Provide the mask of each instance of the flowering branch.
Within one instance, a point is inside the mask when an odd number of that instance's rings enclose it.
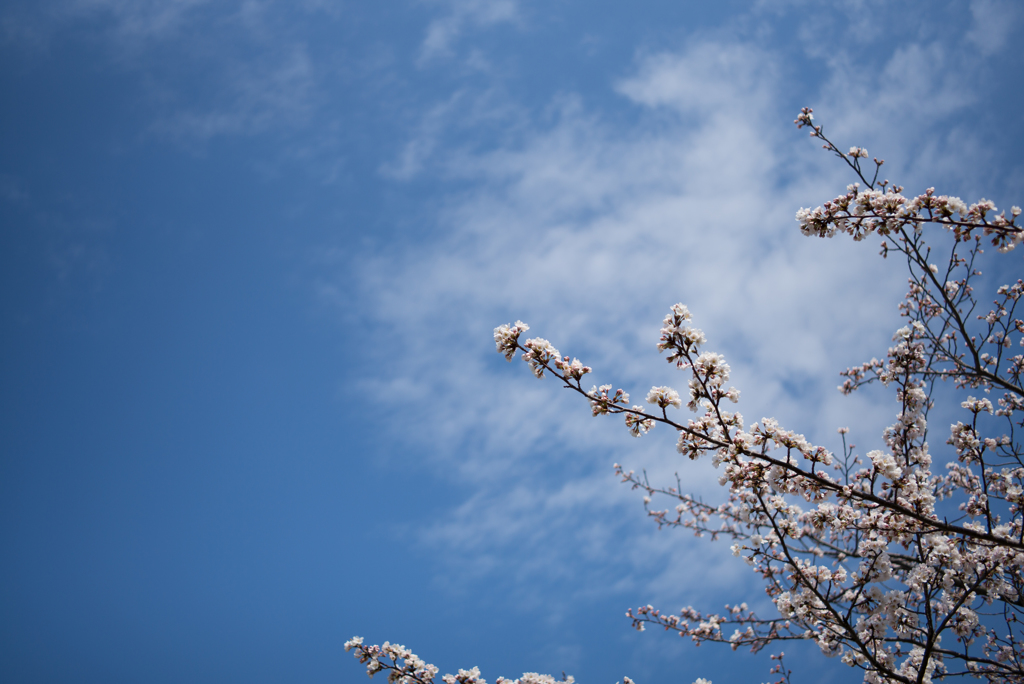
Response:
[[[911,199],[878,175],[883,162],[877,159],[870,179],[860,163],[868,153],[858,146],[842,153],[805,108],[795,122],[847,163],[861,181],[821,208],[800,210],[796,215],[803,234],[829,238],[844,232],[859,241],[874,233],[883,238],[882,254],[901,253],[908,264],[910,289],[900,309],[908,324],[896,332],[886,358],[844,371],[844,394],[876,380],[896,391],[898,420],[883,433],[885,446],[860,457],[844,439],[841,457],[766,418],[747,427],[742,415],[725,407],[738,401],[739,391],[726,385],[731,370],[722,355],[702,350],[706,335],[691,325],[688,308],[677,303],[665,318],[658,347],[688,376],[688,408],[698,416],[685,421],[671,418],[667,410],[681,407],[684,399],[670,387],[652,387],[646,398],[653,409],[631,404],[627,393],[608,384],[585,389],[582,380],[593,369],[563,355],[543,338],[519,340],[528,327],[523,322],[495,329],[496,347],[510,360],[519,352],[539,379],[548,373],[590,401],[593,416],[622,414],[629,432],[639,438],[660,422],[678,432],[677,450],[691,459],[710,456],[728,490],[728,502],[712,506],[674,487],[658,487],[615,464],[616,472],[627,484],[645,491],[644,505],[659,526],[687,527],[699,535],[731,537],[734,550],[760,573],[781,617],[765,620],[740,604],[721,615],[700,613],[691,607],[669,616],[648,605],[627,613],[637,629],[651,622],[698,641],[723,642],[757,651],[776,641],[814,639],[825,653],[863,670],[865,681],[921,682],[964,673],[997,681],[1024,681],[1020,644],[1024,602],[1024,524],[1024,453],[1014,431],[1024,425],[1023,357],[1007,352],[1017,342],[1024,347],[1024,324],[1014,312],[1024,290],[1022,280],[998,288],[993,308],[979,316],[973,293],[984,237],[1005,254],[1024,240],[1017,206],[1007,216],[985,199],[970,205],[930,189]],[[960,405],[971,417],[952,426],[948,443],[956,454],[943,475],[933,474],[926,416],[936,400],[936,381],[952,380],[955,391],[1003,392],[996,402],[968,395]],[[946,229],[954,238],[942,272],[935,264],[923,230],[931,224]],[[649,507],[654,497],[674,499],[675,514]],[[943,634],[954,637],[958,648],[942,646]],[[958,503],[953,519],[945,499]]]
[[[1024,356],[1009,350],[1024,345],[1024,325],[1015,308],[1024,294],[1024,279],[1001,286],[987,312],[974,296],[985,239],[1004,254],[1024,241],[1018,206],[1007,215],[984,198],[970,205],[930,189],[912,198],[878,174],[884,162],[875,158],[873,173],[860,164],[869,154],[859,146],[840,151],[805,107],[795,121],[849,166],[860,181],[822,206],[796,212],[802,234],[827,238],[846,233],[859,242],[873,234],[882,238],[881,255],[900,254],[908,267],[908,291],[899,309],[907,324],[896,332],[884,360],[874,359],[842,372],[844,395],[877,381],[895,393],[898,419],[883,431],[881,447],[860,455],[840,427],[843,448],[837,455],[766,417],[749,425],[733,407],[741,393],[728,384],[731,369],[722,355],[702,349],[707,339],[682,303],[673,306],[664,320],[657,348],[686,375],[687,392],[655,385],[642,404],[632,404],[628,393],[609,384],[583,386],[593,369],[559,351],[545,338],[521,339],[530,327],[520,321],[494,329],[495,348],[511,362],[518,353],[538,379],[548,374],[587,400],[594,416],[621,415],[629,432],[639,439],[660,423],[677,431],[677,451],[692,460],[709,456],[727,490],[727,501],[713,505],[683,491],[678,474],[674,486],[658,486],[615,463],[615,473],[627,484],[644,492],[644,507],[659,527],[685,527],[700,536],[731,539],[733,554],[741,557],[760,575],[780,617],[760,617],[741,602],[716,615],[688,607],[669,615],[649,605],[626,612],[636,630],[652,623],[699,643],[716,642],[758,651],[779,641],[814,640],[825,655],[862,670],[865,682],[921,683],[956,676],[982,677],[994,682],[1024,682],[1024,449],[1018,437],[1024,425]],[[397,645],[366,646],[356,637],[346,644],[372,675],[387,670],[390,682],[432,684],[438,669]],[[933,471],[934,453],[928,442],[928,414],[936,402],[957,395],[964,419],[950,426],[944,475]],[[445,684],[486,684],[475,668],[442,678]],[[934,256],[930,230],[943,229],[953,237],[947,253]],[[516,681],[499,678],[498,684],[552,684],[553,677],[528,673]],[[791,674],[779,654],[773,656],[779,684],[789,684]],[[685,420],[669,414],[685,404],[694,415]],[[672,501],[672,509],[652,507],[654,499]]]
[[[362,637],[354,637],[345,644],[345,651],[355,650],[354,656],[362,663],[367,664],[367,674],[372,679],[377,672],[387,671],[389,684],[433,684],[438,668],[425,662],[403,646],[386,642],[380,646],[372,645],[364,645]],[[574,678],[563,673],[562,678],[557,680],[553,676],[534,673],[524,673],[520,678],[512,680],[502,677],[497,677],[496,684],[555,684],[559,682],[574,684]],[[487,684],[476,666],[469,670],[460,669],[456,675],[447,674],[442,677],[444,684]],[[634,684],[627,676],[623,684]]]

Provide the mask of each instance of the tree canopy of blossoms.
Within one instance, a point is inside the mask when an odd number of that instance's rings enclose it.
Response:
[[[827,138],[808,107],[794,121],[850,167],[859,181],[823,206],[796,212],[802,234],[821,237],[882,238],[882,256],[896,256],[907,264],[909,289],[899,308],[907,324],[896,331],[886,356],[843,371],[843,394],[877,382],[895,393],[897,421],[883,431],[884,447],[859,455],[840,427],[842,449],[837,454],[768,418],[749,424],[734,408],[740,392],[729,385],[730,367],[722,355],[703,349],[707,341],[685,305],[675,304],[664,320],[658,348],[686,377],[685,391],[652,386],[642,406],[608,383],[586,389],[583,378],[594,371],[540,337],[521,339],[529,327],[520,321],[494,329],[496,347],[510,362],[518,353],[539,379],[548,374],[589,401],[593,416],[621,415],[630,434],[640,437],[660,423],[678,432],[678,452],[690,459],[709,458],[717,469],[728,500],[712,506],[674,486],[660,486],[615,465],[622,481],[643,492],[648,513],[660,526],[689,528],[699,536],[732,540],[732,551],[755,569],[779,615],[763,618],[742,602],[716,614],[687,607],[675,615],[644,605],[627,612],[637,630],[653,624],[698,642],[719,642],[756,651],[792,640],[815,641],[823,653],[861,671],[865,682],[921,683],[957,677],[1024,683],[1024,457],[1018,428],[1024,429],[1024,354],[1024,322],[1015,308],[1024,293],[1023,280],[999,286],[990,305],[974,293],[986,247],[1007,254],[1024,240],[1017,206],[1007,215],[984,198],[970,205],[930,189],[912,198],[878,175],[883,163],[857,146],[845,153]],[[389,682],[431,684],[438,670],[399,645],[365,646],[358,637],[346,643],[371,674],[388,670]],[[929,410],[952,397],[960,405],[960,421],[931,432],[949,446],[937,460],[929,443]],[[528,673],[515,681],[498,677],[497,684],[546,684],[573,679]],[[485,684],[477,668],[441,678],[447,684]],[[935,248],[934,231],[950,232],[949,248]],[[789,681],[780,653],[772,671]],[[692,417],[678,417],[684,402]]]

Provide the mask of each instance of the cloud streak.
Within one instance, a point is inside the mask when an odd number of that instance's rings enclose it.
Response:
[[[431,20],[427,27],[425,36],[421,45],[419,59],[421,66],[453,53],[453,44],[470,28],[486,28],[500,23],[515,22],[521,19],[518,0],[444,0],[438,4],[444,6],[444,12],[441,16]]]
[[[84,16],[105,15],[113,19],[115,32],[122,39],[138,45],[151,40],[163,40],[178,36],[183,28],[191,21],[195,12],[201,8],[209,5],[210,0],[71,0],[63,5],[63,12],[70,18],[76,19]]]
[[[522,368],[503,368],[494,361],[489,329],[520,316],[563,350],[597,367],[597,378],[620,383],[640,397],[652,383],[685,385],[685,378],[668,374],[654,351],[658,324],[670,304],[681,299],[692,305],[714,348],[729,354],[739,383],[758,405],[825,424],[830,400],[807,416],[806,393],[789,390],[786,383],[834,374],[832,347],[843,347],[844,329],[852,323],[879,335],[875,311],[840,293],[864,290],[857,281],[870,272],[874,291],[897,284],[881,272],[872,252],[831,251],[800,236],[791,217],[803,196],[824,197],[841,176],[810,161],[800,180],[783,189],[777,179],[795,157],[777,151],[804,142],[776,120],[773,127],[744,113],[772,109],[772,57],[747,47],[704,43],[678,54],[659,54],[645,60],[617,89],[641,110],[641,119],[663,123],[619,133],[570,100],[562,103],[554,124],[528,134],[519,145],[476,154],[464,151],[449,156],[441,166],[449,178],[480,181],[476,189],[450,202],[440,219],[447,235],[438,244],[365,262],[359,270],[370,308],[385,321],[400,315],[412,329],[429,330],[430,349],[459,349],[452,359],[404,353],[402,366],[386,382],[366,381],[380,401],[392,400],[397,382],[413,397],[429,397],[414,433],[438,445],[440,463],[477,490],[448,520],[433,527],[425,538],[441,546],[471,550],[458,555],[482,572],[512,548],[529,548],[572,536],[591,546],[561,549],[565,556],[518,571],[548,573],[575,558],[615,558],[612,547],[625,544],[624,558],[651,558],[650,548],[670,559],[675,551],[623,519],[637,503],[609,474],[614,454],[636,450],[646,458],[626,457],[660,477],[682,467],[689,486],[707,495],[716,489],[714,471],[676,461],[670,441],[632,443],[620,426],[587,420],[585,403],[568,399],[553,383],[535,383]],[[614,572],[648,574],[648,580],[666,587],[645,569],[628,563]],[[567,517],[556,514],[570,490],[575,513]],[[574,472],[570,486],[547,479]],[[813,386],[809,391],[818,399],[825,388]]]
[[[298,44],[284,49],[274,62],[267,60],[238,62],[228,69],[223,78],[224,86],[214,102],[207,109],[183,109],[161,118],[153,124],[152,129],[156,134],[185,142],[206,141],[217,136],[250,135],[267,131],[273,128],[294,128],[308,121],[314,113],[317,81],[315,69],[305,46]]]

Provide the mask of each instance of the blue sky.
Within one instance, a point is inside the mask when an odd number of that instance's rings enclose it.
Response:
[[[840,145],[864,145],[905,187],[1020,204],[1024,172],[1024,57],[1015,45],[1023,14],[1015,2],[607,2],[503,0],[344,1],[10,0],[0,11],[0,542],[0,669],[15,682],[364,681],[365,673],[341,648],[351,635],[402,643],[445,670],[479,665],[489,680],[526,671],[567,672],[587,682],[767,679],[768,661],[630,629],[623,611],[641,603],[716,609],[729,600],[765,601],[749,569],[723,548],[648,525],[638,496],[615,482],[614,461],[664,479],[677,471],[697,493],[719,496],[710,466],[678,462],[668,433],[634,441],[618,423],[590,419],[586,406],[493,353],[492,328],[516,319],[596,368],[599,377],[641,395],[653,384],[682,384],[655,352],[658,325],[671,303],[684,301],[732,369],[748,419],[769,415],[827,445],[844,424],[868,447],[896,410],[881,395],[839,396],[837,371],[885,352],[905,276],[870,244],[802,239],[792,215],[840,193],[852,179],[790,123],[801,106],[810,105]],[[800,670],[800,682],[851,675],[822,662]]]

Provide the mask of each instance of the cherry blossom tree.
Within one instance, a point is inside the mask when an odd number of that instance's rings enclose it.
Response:
[[[637,630],[656,625],[697,642],[716,642],[757,651],[795,640],[815,641],[823,653],[861,671],[865,682],[921,683],[955,676],[1024,683],[1024,451],[1017,429],[1024,428],[1024,354],[1024,322],[1014,308],[1024,293],[1023,280],[999,286],[991,305],[983,305],[975,294],[987,248],[1004,255],[1024,240],[1017,206],[1007,216],[985,199],[972,204],[928,190],[912,198],[879,175],[883,163],[858,146],[844,152],[831,141],[806,107],[795,121],[847,165],[859,181],[823,206],[796,212],[801,231],[808,236],[881,237],[881,255],[907,264],[909,289],[899,308],[907,324],[897,330],[884,360],[874,359],[842,372],[844,395],[876,382],[894,392],[899,416],[882,434],[883,447],[860,456],[839,427],[842,449],[837,454],[768,418],[749,424],[733,407],[740,392],[728,384],[731,369],[722,355],[704,349],[707,339],[683,304],[674,305],[664,320],[658,348],[686,376],[684,395],[669,387],[651,387],[642,406],[608,383],[586,389],[583,378],[594,371],[540,337],[521,339],[529,327],[520,321],[494,329],[496,348],[510,361],[519,353],[538,379],[550,375],[588,401],[594,416],[621,415],[629,432],[639,438],[660,423],[678,432],[677,450],[691,460],[708,457],[719,471],[727,500],[713,505],[683,491],[678,482],[662,485],[614,466],[623,482],[643,492],[646,510],[659,527],[682,527],[713,540],[730,539],[733,553],[754,568],[779,614],[763,618],[742,602],[712,614],[688,607],[673,615],[646,604],[627,612]],[[387,670],[390,682],[430,684],[439,670],[398,645],[367,646],[357,637],[345,644],[372,674]],[[960,404],[961,420],[937,433],[949,448],[930,447],[928,417],[937,402]],[[485,684],[477,668],[441,678],[447,684]],[[497,679],[498,684],[551,684],[552,676],[527,673],[517,680]],[[778,652],[773,672],[788,682],[790,673]],[[684,402],[692,417],[677,417]],[[947,231],[953,239],[936,239],[936,231]]]

